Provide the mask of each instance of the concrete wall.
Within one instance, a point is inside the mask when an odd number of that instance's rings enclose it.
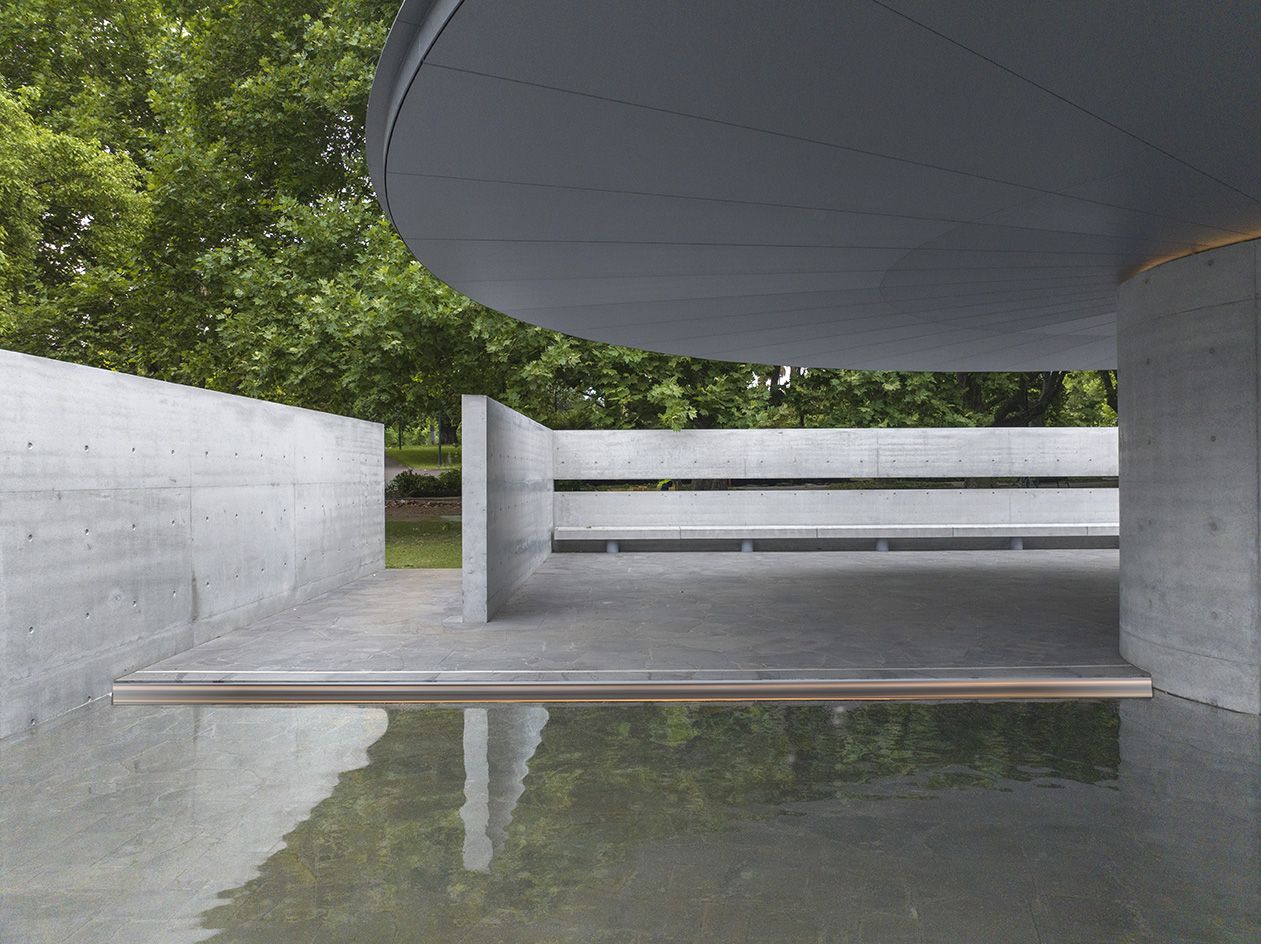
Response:
[[[485,623],[551,552],[553,477],[553,431],[484,396],[464,396],[462,401],[463,589],[463,613],[465,622]]]
[[[733,479],[976,477],[1109,477],[1118,475],[1117,431],[1113,428],[949,428],[941,429],[811,429],[639,431],[557,431],[554,437],[556,478],[566,480],[693,478]]]
[[[1118,514],[1117,489],[1068,488],[1062,489],[737,490],[725,491],[557,492],[554,497],[554,527],[621,527],[818,526],[819,537],[826,537],[827,525],[996,525],[1006,535],[1016,535],[1010,525],[1030,524],[1097,525],[1109,525],[1114,533]]]
[[[1204,702],[1254,713],[1261,712],[1261,529],[1259,525],[1261,474],[1258,433],[1260,365],[1258,357],[1258,242],[1249,242],[1175,260],[1136,276],[1122,286],[1119,299],[1121,494],[1121,652],[1129,661],[1151,672],[1156,687]]]
[[[0,737],[106,694],[112,679],[383,567],[383,429],[377,424],[0,351]]]

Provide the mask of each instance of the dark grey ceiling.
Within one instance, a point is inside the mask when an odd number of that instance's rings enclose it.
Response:
[[[1112,367],[1116,363],[1114,309],[1117,283],[1147,264],[1261,233],[1261,5],[1227,0],[1073,2],[1036,0],[415,0],[404,5],[382,57],[368,114],[369,161],[381,202],[417,258],[456,289],[511,316],[583,337],[675,353],[768,363],[883,369],[990,370]]]

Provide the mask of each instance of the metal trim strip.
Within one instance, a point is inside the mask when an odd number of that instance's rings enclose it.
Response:
[[[651,680],[548,681],[544,680],[391,682],[387,680],[314,683],[296,682],[193,682],[115,681],[111,700],[117,705],[417,704],[520,702],[560,703],[641,702],[828,701],[942,701],[1149,698],[1153,695],[1150,677],[1017,677],[1000,678],[745,680]]]

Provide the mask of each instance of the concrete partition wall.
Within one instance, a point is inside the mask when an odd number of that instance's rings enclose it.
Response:
[[[1261,713],[1261,442],[1258,438],[1261,320],[1257,285],[1261,243],[1250,241],[1169,262],[1133,277],[1120,289],[1118,317],[1121,469],[1121,654],[1150,673],[1156,687],[1196,700],[1252,713]]]
[[[485,623],[550,553],[553,512],[553,431],[487,397],[465,395],[462,400],[462,476],[463,616],[466,623]]]
[[[582,480],[688,478],[726,479],[859,478],[1116,477],[1118,462],[1117,429],[1111,428],[788,429],[593,431],[556,431],[555,436],[555,466],[557,479]]]
[[[49,360],[0,350],[0,737],[106,694],[113,679],[383,567],[383,430],[377,424]]]
[[[557,492],[554,498],[554,527],[561,530],[596,525],[595,540],[617,539],[616,529],[631,527],[659,532],[644,537],[686,537],[678,533],[682,528],[698,538],[718,538],[734,524],[764,531],[761,537],[839,537],[859,526],[870,526],[872,536],[892,533],[886,526],[916,526],[926,533],[922,536],[947,537],[959,531],[1019,536],[1022,526],[1037,524],[1042,535],[1054,534],[1057,525],[1065,535],[1115,535],[1118,509],[1116,488],[977,489],[770,489],[766,490]],[[930,534],[930,526],[939,526],[941,530]],[[702,533],[706,527],[715,529],[713,534]],[[611,529],[607,535],[597,530],[601,527]],[[817,532],[804,536],[803,528]]]
[[[1021,548],[1027,538],[1037,546],[1115,546],[1118,516],[1116,487],[1019,488],[749,489],[707,491],[557,492],[554,503],[554,538],[566,546],[590,549],[591,542],[641,542],[738,540],[744,550],[784,549],[775,541],[824,542],[797,546],[839,548],[838,542],[874,540],[877,549],[889,549],[889,538],[902,542],[898,547],[941,546],[941,540],[960,540],[951,546],[978,547],[977,541],[1001,541]],[[557,478],[583,480],[694,478],[749,480],[817,479],[1110,478],[1118,473],[1116,428],[941,428],[937,429],[777,429],[657,431],[557,431],[554,435]]]

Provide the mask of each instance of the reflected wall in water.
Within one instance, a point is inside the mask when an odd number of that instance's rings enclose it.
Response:
[[[463,852],[464,868],[473,871],[488,872],[494,852],[503,846],[516,804],[523,792],[529,761],[538,746],[549,715],[544,707],[510,705],[495,709],[469,708],[464,710],[463,752],[465,773],[464,804],[459,812],[465,829]]]
[[[1126,875],[1152,910],[1160,914],[1159,928],[1172,940],[1236,940],[1225,933],[1242,907],[1250,916],[1251,938],[1240,935],[1239,940],[1261,940],[1261,749],[1261,719],[1179,698],[1160,696],[1150,702],[1121,704],[1121,823],[1119,841],[1123,849],[1140,849],[1142,858]],[[1213,915],[1220,939],[1203,931],[1204,915]]]
[[[332,792],[342,774],[368,763],[368,748],[386,732],[386,711],[355,707],[115,709],[101,703],[34,729],[30,734],[0,741],[0,942],[149,941],[178,944],[206,939],[200,913],[214,906],[219,892],[246,883],[282,845],[282,838]]]

